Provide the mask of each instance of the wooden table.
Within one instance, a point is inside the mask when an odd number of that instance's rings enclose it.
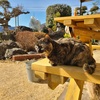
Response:
[[[96,30],[100,30],[100,14],[94,14],[92,15],[77,16],[72,16],[62,17],[58,17],[54,18],[54,20],[60,23],[64,23],[62,24],[72,27],[84,28],[83,29],[85,28],[86,29],[92,28],[90,29]]]
[[[54,20],[60,23],[63,23],[66,27],[66,25],[73,28],[74,29],[74,33],[77,37],[78,35],[82,41],[90,42],[89,43],[89,44],[92,52],[91,38],[92,39],[100,40],[100,14],[94,14],[92,15],[88,15],[80,16],[76,16],[64,17],[60,17],[54,18]],[[96,47],[95,45],[95,48],[99,48],[100,50],[100,46],[98,47],[99,46]]]

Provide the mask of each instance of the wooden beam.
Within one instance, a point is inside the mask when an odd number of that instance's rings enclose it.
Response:
[[[95,22],[95,19],[93,18],[89,19],[84,19],[84,24],[91,25],[92,23],[92,26]]]
[[[82,93],[84,82],[85,81],[75,80],[72,78],[71,78],[69,83],[67,93],[66,92],[65,100],[81,100]]]
[[[43,72],[35,71],[34,72],[36,77],[40,79],[45,80],[47,79],[47,74]]]
[[[78,27],[87,29],[88,27],[84,24],[83,20],[82,22],[80,21],[81,22],[76,22],[76,26]]]
[[[76,35],[88,37],[88,38],[100,40],[100,32],[98,32],[86,29],[80,28],[74,28],[74,32]]]
[[[100,64],[97,64],[96,69],[97,69],[99,70],[95,70],[95,71],[96,72],[91,75],[83,71],[83,69],[79,67],[71,66],[65,66],[65,65],[53,67],[54,66],[50,66],[52,65],[50,64],[48,59],[46,58],[43,59],[36,62],[32,63],[32,70],[46,73],[51,74],[57,75],[65,77],[71,77],[78,80],[87,81],[95,83],[100,84]],[[75,73],[72,72],[73,70],[74,72]]]
[[[95,51],[96,48],[96,50],[100,50],[100,45],[92,45],[92,47]]]
[[[77,16],[71,16],[61,17],[57,17],[53,19],[56,21],[62,23],[65,23],[66,26],[67,24],[66,25],[66,20],[72,20],[75,24],[76,22],[78,27],[82,27],[86,28],[86,26],[89,27],[93,28],[95,30],[100,30],[100,14],[94,14],[92,15]],[[81,24],[81,26],[77,24],[81,22],[82,22],[83,26]],[[64,22],[64,21],[65,21],[65,22]]]
[[[37,54],[22,54],[24,55],[21,54],[17,55],[13,55],[12,58],[13,61],[17,61],[15,60],[20,61],[28,59],[36,59],[45,58],[45,55],[43,53],[39,53]]]
[[[62,76],[50,74],[48,74],[48,79],[47,77],[48,81],[48,85],[51,89],[55,89],[59,84],[64,84],[66,81],[68,79]]]
[[[65,20],[72,19],[70,20],[79,21],[84,21],[84,19],[92,19],[90,18],[100,19],[100,14],[95,14],[91,15],[86,15],[82,16],[84,15],[80,16],[71,16],[61,17],[57,17],[53,19],[58,22],[61,21],[63,22]]]
[[[92,28],[93,27],[98,27],[96,28],[100,29],[100,25],[95,18],[92,18],[88,19],[84,19],[84,24]]]
[[[92,49],[95,50],[100,50],[100,45],[92,45]],[[85,44],[88,46],[89,46],[89,44]]]
[[[69,19],[68,20],[64,20],[63,24],[68,26],[72,27],[76,26],[76,24],[73,20]]]

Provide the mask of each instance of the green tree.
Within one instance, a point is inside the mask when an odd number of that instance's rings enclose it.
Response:
[[[8,22],[9,22],[11,18],[19,16],[21,14],[28,14],[29,12],[28,11],[26,12],[25,13],[22,6],[17,6],[19,7],[12,8],[9,1],[7,0],[0,0],[0,8],[1,6],[0,13],[0,26],[1,24],[4,28],[4,30],[7,30],[9,25],[8,26]]]
[[[56,12],[55,17],[60,17],[61,16],[60,12]]]
[[[56,22],[54,20],[55,17],[62,17],[67,16],[71,16],[72,13],[71,8],[71,7],[65,4],[54,4],[56,5],[52,5],[47,8],[46,13],[46,26],[52,27],[53,30],[56,30]]]
[[[87,12],[87,7],[86,6],[82,6],[81,9],[81,11],[82,15]],[[80,7],[76,7],[75,9],[77,10],[77,14],[80,15]]]
[[[98,4],[100,4],[100,0],[95,0],[97,1],[93,2],[93,6],[90,10],[91,14],[96,14],[97,12],[100,8],[99,9]]]
[[[96,6],[93,6],[90,10],[91,14],[93,14],[97,13],[97,12],[99,9],[99,7],[95,5]]]

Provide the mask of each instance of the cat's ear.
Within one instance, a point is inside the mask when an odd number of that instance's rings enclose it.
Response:
[[[47,34],[46,33],[45,38],[49,38],[51,37]]]
[[[50,36],[46,34],[45,37],[48,41],[52,41],[51,40]]]

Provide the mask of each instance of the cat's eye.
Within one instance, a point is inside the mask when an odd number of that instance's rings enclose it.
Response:
[[[48,43],[49,43],[49,39],[48,41],[47,39],[43,42]]]

